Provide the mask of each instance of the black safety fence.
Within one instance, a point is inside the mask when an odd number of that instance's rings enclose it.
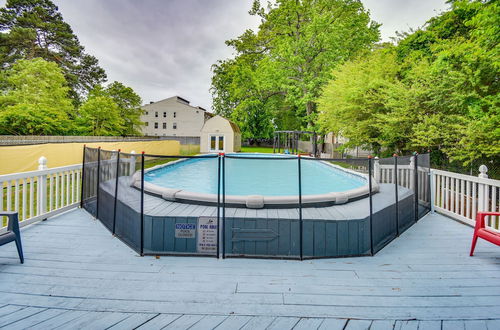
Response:
[[[81,207],[86,209],[92,216],[96,217],[97,213],[97,189],[99,182],[98,178],[99,168],[98,170],[99,162],[99,150],[97,149],[84,147],[82,167],[82,174],[81,197]]]
[[[224,240],[223,257],[257,257],[301,259],[303,249],[301,212],[299,206],[301,197],[299,176],[299,158],[291,155],[270,157],[265,155],[239,154],[223,156],[223,177],[222,186],[224,206],[223,211]]]
[[[184,255],[217,257],[220,252],[220,239],[219,230],[220,226],[221,198],[220,188],[221,160],[217,154],[213,154],[197,156],[174,156],[152,155],[145,154],[144,159],[145,190],[144,199],[144,227],[143,231],[144,243],[143,253],[150,255]],[[198,192],[187,191],[186,187],[194,183],[207,190]],[[169,173],[174,166],[178,169],[178,173]],[[184,170],[196,168],[196,170],[187,174]]]
[[[172,156],[126,153],[85,147],[82,182],[82,207],[102,222],[107,229],[141,255],[184,255],[222,257],[244,257],[306,259],[373,255],[402,233],[430,210],[429,158],[427,154],[389,158],[322,159],[304,156],[249,154],[212,154],[196,156]]]
[[[370,158],[340,159],[324,159],[308,157],[301,157],[302,183],[302,200],[304,253],[305,258],[315,258],[361,256],[373,254],[372,239],[373,192],[378,190],[372,179],[373,173],[373,164]]]

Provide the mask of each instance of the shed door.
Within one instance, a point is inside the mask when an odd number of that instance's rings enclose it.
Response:
[[[223,152],[225,148],[224,142],[225,143],[223,135],[210,135],[210,141],[209,150],[212,152]]]

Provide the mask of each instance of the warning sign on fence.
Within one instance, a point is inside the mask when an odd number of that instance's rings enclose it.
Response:
[[[195,238],[196,226],[195,224],[183,223],[176,223],[175,226],[175,238]]]
[[[217,232],[218,231],[217,224],[217,217],[198,217],[197,238],[197,251],[200,253],[216,253],[217,249],[217,241],[218,237]]]

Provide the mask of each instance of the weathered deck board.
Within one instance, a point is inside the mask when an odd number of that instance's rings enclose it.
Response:
[[[422,329],[460,328],[467,329],[498,329],[500,321],[495,313],[500,303],[500,250],[494,245],[479,240],[476,257],[467,256],[473,229],[438,215],[428,215],[373,257],[295,261],[246,259],[226,259],[178,257],[139,257],[84,211],[75,210],[22,230],[26,262],[19,265],[14,244],[0,247],[0,324],[15,329],[30,327],[45,329],[56,328],[106,328],[121,329],[165,327],[198,329],[225,328],[253,328],[288,329],[296,328],[345,329],[371,328]],[[292,210],[262,210],[242,213],[236,209],[227,209],[228,214],[244,217],[263,214],[275,218],[291,216]],[[199,206],[191,212],[213,213],[212,207]],[[326,217],[325,209],[311,210],[312,217]]]
[[[37,313],[25,318],[12,323],[8,325],[8,328],[12,330],[19,329],[23,329],[30,328],[42,322],[53,318],[67,312],[66,310],[56,309],[47,309],[39,313]]]

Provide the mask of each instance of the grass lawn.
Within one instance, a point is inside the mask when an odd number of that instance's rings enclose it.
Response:
[[[241,152],[256,153],[273,153],[273,149],[272,147],[268,147],[250,146],[242,146],[241,148]]]

